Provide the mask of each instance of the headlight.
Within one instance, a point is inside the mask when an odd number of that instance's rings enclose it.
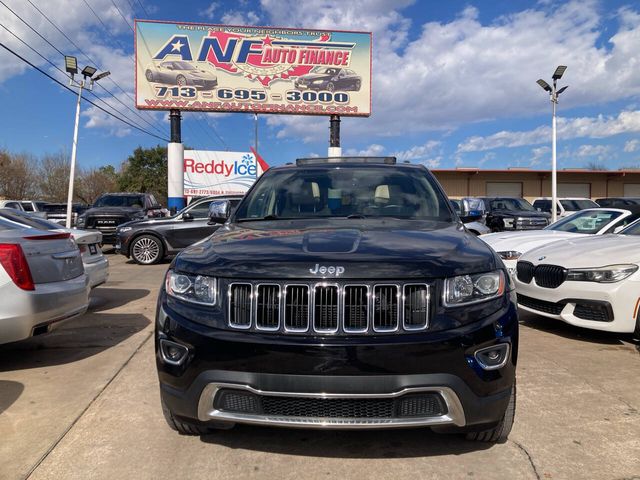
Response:
[[[567,280],[574,281],[584,281],[604,283],[612,283],[620,281],[627,278],[638,270],[638,266],[631,264],[624,264],[620,265],[612,265],[598,268],[574,269],[569,269],[567,275]]]
[[[215,305],[217,298],[217,283],[215,278],[207,276],[184,274],[169,270],[166,275],[165,286],[168,295],[188,302],[209,305]]]
[[[515,251],[509,250],[511,251],[503,251],[497,252],[501,259],[506,260],[517,260],[522,255],[521,252]]]
[[[118,228],[118,232],[121,233],[123,233],[132,230],[132,227],[126,226],[127,227],[122,227]]]
[[[76,226],[79,227],[83,227],[85,224],[86,218],[82,215],[78,217],[76,221]]]
[[[501,269],[496,271],[479,274],[457,276],[445,279],[444,300],[445,306],[458,306],[467,304],[480,302],[499,297],[505,292],[505,276]]]

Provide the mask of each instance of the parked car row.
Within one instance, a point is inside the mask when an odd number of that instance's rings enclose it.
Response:
[[[519,308],[577,326],[606,331],[640,334],[640,205],[632,205],[625,208],[592,208],[576,212],[541,230],[529,232],[504,232],[485,235],[480,237],[499,254],[515,282]]]
[[[4,299],[0,307],[0,344],[21,340],[48,332],[61,321],[80,315],[87,310],[89,290],[108,281],[108,260],[104,257],[100,248],[101,236],[100,232],[87,232],[79,230],[62,228],[57,224],[15,209],[0,209],[0,298]]]

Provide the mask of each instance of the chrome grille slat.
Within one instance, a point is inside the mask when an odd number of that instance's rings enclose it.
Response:
[[[369,301],[369,288],[365,285],[345,285],[343,288],[343,328],[345,332],[352,333],[362,333],[368,331]]]
[[[425,284],[405,284],[403,287],[403,328],[406,330],[420,330],[428,327],[430,294],[429,286]]]
[[[338,315],[339,310],[338,285],[320,284],[315,286],[314,293],[313,325],[316,332],[327,333],[334,333],[338,331],[338,326],[339,322]]]
[[[258,284],[255,301],[256,307],[255,317],[256,321],[256,328],[260,330],[277,331],[280,327],[280,286],[277,284]]]
[[[226,308],[229,326],[236,329],[289,333],[303,333],[311,331],[321,334],[352,334],[410,332],[429,328],[431,294],[433,286],[429,283],[393,282],[386,283],[364,282],[360,283],[336,282],[327,283],[304,280],[296,284],[276,280],[263,282],[249,280],[229,283]]]
[[[235,283],[230,285],[228,299],[229,325],[235,328],[248,329],[251,327],[251,316],[253,301],[253,286],[249,283]]]
[[[374,286],[373,328],[377,332],[392,332],[397,330],[399,325],[399,288],[397,285],[385,284]]]
[[[285,285],[285,301],[284,324],[285,331],[292,332],[306,332],[309,328],[310,289],[308,285],[297,284]]]

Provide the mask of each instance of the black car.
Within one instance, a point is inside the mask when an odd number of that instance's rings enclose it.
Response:
[[[100,196],[90,208],[77,217],[77,228],[89,230],[93,229],[101,232],[103,236],[103,244],[116,245],[116,230],[118,226],[129,221],[142,219],[148,217],[164,217],[164,210],[151,193],[108,193]]]
[[[486,212],[486,224],[493,232],[497,232],[515,230],[530,230],[541,229],[549,225],[551,216],[549,213],[537,211],[527,200],[521,198],[503,197],[478,197],[484,201]]]
[[[156,356],[163,410],[169,426],[184,434],[203,434],[214,428],[228,428],[237,423],[324,428],[367,428],[427,426],[440,430],[465,432],[470,439],[505,442],[514,418],[516,393],[515,376],[518,345],[518,327],[515,294],[501,259],[483,242],[465,230],[433,175],[423,165],[395,164],[394,158],[301,159],[294,165],[271,168],[260,177],[231,215],[228,201],[212,201],[210,208],[211,221],[228,221],[209,238],[180,252],[171,263],[159,295],[155,335]]]
[[[351,70],[347,69],[332,67],[318,67],[311,73],[301,76],[294,82],[296,89],[328,90],[326,91],[346,91],[348,90],[359,91],[361,87],[362,81],[361,77]]]
[[[148,265],[157,263],[167,256],[174,255],[186,247],[195,243],[210,235],[221,226],[221,223],[214,223],[210,221],[208,214],[209,204],[216,199],[228,200],[233,208],[240,202],[241,194],[221,197],[205,197],[193,202],[173,216],[165,218],[138,220],[125,223],[117,227],[117,238],[116,251],[135,261],[139,264]]]

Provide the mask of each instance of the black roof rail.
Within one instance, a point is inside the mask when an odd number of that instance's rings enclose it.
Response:
[[[352,156],[342,156],[340,157],[323,157],[299,158],[295,161],[297,166],[341,163],[358,163],[396,165],[396,157],[374,157]]]

